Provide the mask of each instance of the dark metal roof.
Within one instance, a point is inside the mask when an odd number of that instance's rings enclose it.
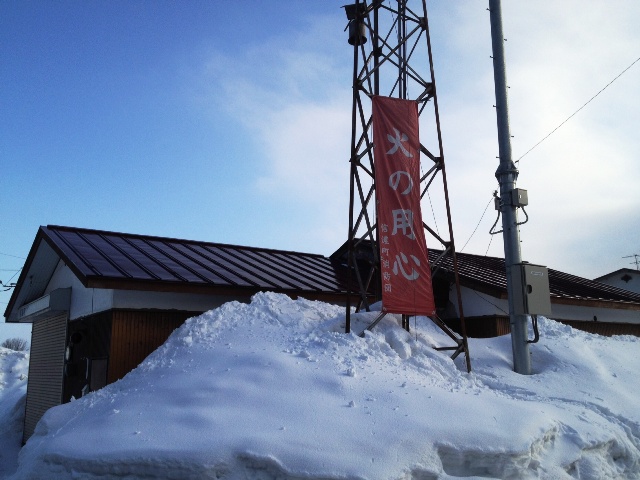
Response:
[[[640,305],[640,294],[631,292],[591,280],[548,268],[551,300],[585,300],[634,305]],[[462,253],[457,253],[459,275],[461,284],[473,288],[477,288],[498,297],[506,298],[506,280],[505,261],[501,258]],[[443,267],[448,271],[453,271],[452,258],[448,256],[443,259]],[[430,262],[434,262],[442,251],[429,249]]]
[[[84,284],[106,279],[158,283],[163,282],[208,285],[219,287],[244,287],[288,291],[328,292],[337,293],[345,291],[340,274],[330,260],[321,255],[166,238],[136,235],[56,226],[40,227],[44,235],[52,242],[53,246],[74,271]]]
[[[5,313],[7,318],[15,306],[19,307],[41,296],[60,257],[86,287],[221,294],[246,293],[268,290],[330,301],[344,299],[347,281],[346,244],[341,247],[330,257],[314,254],[149,236],[128,234],[58,226],[42,226],[39,230]],[[605,284],[549,269],[550,290],[552,302],[577,304],[585,301],[598,302],[603,306],[640,309],[640,295]],[[457,253],[460,284],[499,298],[506,298],[506,279],[504,259],[463,253]],[[445,256],[441,264],[442,270],[450,276],[453,270],[451,256]],[[434,264],[442,251],[429,249],[430,263]],[[364,256],[371,245],[365,240],[360,246]],[[41,276],[39,283],[32,281],[34,272]]]
[[[632,292],[595,281],[562,272],[549,268],[550,293],[552,302],[557,303],[570,303],[577,304],[585,301],[594,302],[599,302],[606,307],[616,307],[640,309],[640,295]],[[461,285],[483,292],[498,298],[507,298],[505,260],[501,258],[462,253],[457,253],[458,271]],[[356,255],[358,259],[370,260],[374,257],[371,253],[372,248],[370,240],[360,239],[358,243]],[[445,272],[451,281],[453,277],[453,258],[448,255],[443,257],[440,264],[441,272]],[[347,249],[346,242],[330,256],[346,263]],[[428,249],[430,262],[433,267],[443,250]]]
[[[16,288],[7,308],[7,314],[11,311],[17,294],[25,283],[30,266],[43,243],[61,258],[86,287],[217,293],[223,291],[254,291],[267,290],[319,298],[346,293],[346,269],[338,262],[321,255],[187,240],[128,234],[59,226],[42,226],[39,231]],[[27,297],[35,297],[35,291]]]

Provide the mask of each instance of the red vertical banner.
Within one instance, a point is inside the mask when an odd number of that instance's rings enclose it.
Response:
[[[383,311],[391,313],[417,315],[434,315],[435,308],[430,269],[420,204],[420,152],[418,114],[418,104],[414,101],[375,96],[373,100],[373,130],[375,177],[377,204],[379,245],[381,268]]]

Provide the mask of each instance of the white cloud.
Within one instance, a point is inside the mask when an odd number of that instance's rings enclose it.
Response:
[[[201,83],[209,85],[201,99],[217,116],[223,111],[245,127],[244,139],[252,144],[257,168],[253,175],[254,201],[272,206],[280,204],[288,217],[281,218],[274,214],[278,222],[278,248],[292,248],[329,253],[343,242],[346,235],[347,221],[351,94],[349,85],[350,65],[340,64],[341,58],[335,54],[336,45],[330,41],[317,41],[335,21],[319,18],[309,29],[297,33],[293,38],[284,36],[265,39],[245,52],[242,58],[231,58],[219,52],[212,52]],[[344,48],[344,58],[349,58],[349,48]]]
[[[216,94],[246,125],[264,162],[255,177],[259,194],[307,208],[316,218],[307,232],[325,251],[342,242],[346,225],[348,186],[348,154],[350,131],[350,55],[347,46],[312,39],[339,25],[322,22],[293,39],[267,39],[240,59],[216,56]],[[521,161],[519,187],[529,189],[529,223],[522,227],[523,258],[588,277],[603,273],[571,255],[579,241],[586,242],[614,269],[622,267],[619,257],[638,252],[637,236],[627,232],[612,251],[603,231],[617,228],[610,222],[622,212],[632,215],[640,209],[638,121],[638,98],[635,90],[640,72],[639,63]],[[638,56],[639,35],[633,19],[640,18],[640,4],[625,0],[589,5],[573,0],[565,2],[502,2],[508,78],[513,155],[515,161],[576,110]],[[430,17],[446,163],[456,242],[459,249],[471,235],[498,184],[494,176],[498,155],[489,19],[485,5],[473,4],[437,5]],[[502,238],[487,235],[496,215],[491,204],[466,251],[483,254],[491,242],[490,255],[502,255]],[[440,230],[446,227],[441,200],[432,198]],[[425,220],[431,222],[431,206],[427,198],[423,204]],[[424,135],[433,136],[432,125],[420,125]]]
[[[611,270],[624,266],[619,258],[638,250],[637,236],[627,228],[628,218],[640,210],[639,163],[640,145],[637,138],[640,111],[636,91],[640,70],[637,64],[546,140],[521,160],[518,186],[529,190],[529,223],[521,228],[523,259],[545,263],[579,275],[592,276]],[[545,2],[503,2],[503,15],[509,96],[513,159],[517,159],[567,118],[639,56],[640,34],[635,26],[640,15],[640,4],[628,1],[600,2],[585,7],[583,2]],[[489,20],[485,7],[464,5],[455,9],[453,19],[448,19],[447,58],[442,59],[444,52],[436,52],[436,63],[443,65],[436,73],[439,88],[443,128],[457,242],[459,248],[475,228],[492,190],[498,186],[493,174],[498,165],[498,155],[491,58]],[[491,239],[487,233],[496,216],[491,205],[477,233],[465,251],[483,254]],[[600,256],[598,266],[575,254],[580,245]],[[490,254],[502,255],[502,238],[493,238]],[[615,244],[608,239],[618,236]]]

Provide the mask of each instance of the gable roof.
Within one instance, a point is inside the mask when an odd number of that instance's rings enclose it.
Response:
[[[41,226],[5,312],[7,320],[15,308],[41,297],[60,260],[69,267],[85,287],[115,289],[217,294],[252,293],[265,290],[304,296],[329,301],[344,300],[347,290],[346,243],[329,257],[316,254],[149,236],[58,226]],[[551,302],[640,310],[640,294],[548,268]],[[457,252],[460,284],[498,298],[507,298],[505,259]],[[453,275],[452,257],[446,255],[439,266],[446,274]],[[370,242],[362,240],[359,247],[359,258],[366,259],[371,248]],[[432,266],[443,251],[429,248],[429,258]]]
[[[622,275],[636,276],[640,275],[640,270],[628,268],[622,268],[615,271],[606,274],[596,278],[593,280],[596,281],[607,280],[615,277],[624,276]]]
[[[130,289],[198,293],[243,292],[248,293],[265,290],[322,298],[329,296],[346,294],[346,269],[338,262],[321,255],[223,244],[111,232],[59,226],[42,226],[39,230],[5,313],[7,318],[15,305],[20,306],[41,296],[59,261],[63,261],[86,288]],[[39,277],[37,283],[32,281],[36,272]]]

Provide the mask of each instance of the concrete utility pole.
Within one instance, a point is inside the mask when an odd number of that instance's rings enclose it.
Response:
[[[499,152],[500,164],[495,174],[500,186],[500,210],[502,217],[502,222],[509,310],[514,366],[514,372],[527,375],[531,374],[531,361],[527,339],[528,333],[527,329],[528,319],[527,315],[516,315],[514,307],[514,287],[513,276],[516,272],[513,266],[522,262],[520,247],[519,229],[517,223],[517,206],[513,204],[512,193],[515,187],[519,172],[512,160],[512,154],[511,150],[507,94],[506,71],[504,55],[504,39],[502,25],[501,0],[489,0],[496,104],[497,125],[499,144]]]

